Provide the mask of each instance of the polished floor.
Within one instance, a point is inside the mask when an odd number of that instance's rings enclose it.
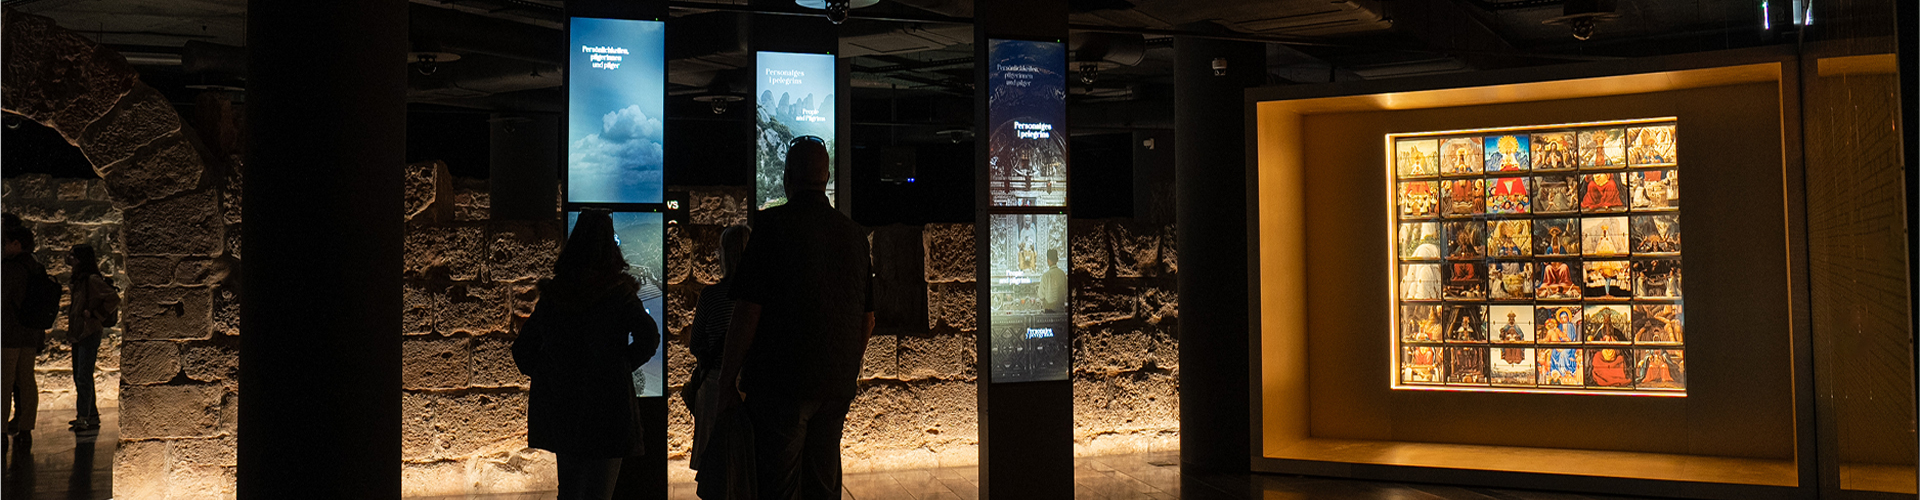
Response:
[[[1074,477],[1076,499],[1101,500],[1168,499],[1222,500],[1262,499],[1267,500],[1344,499],[1369,500],[1575,500],[1626,498],[1620,497],[1287,476],[1247,474],[1184,476],[1174,463],[1178,454],[1164,453],[1077,458]],[[101,500],[111,498],[111,474],[118,427],[117,408],[102,408],[103,424],[99,432],[75,433],[66,429],[72,410],[41,411],[29,446],[8,445],[3,495],[7,499]],[[843,500],[969,500],[979,498],[978,472],[972,468],[945,468],[852,474],[845,477]],[[541,500],[553,498],[553,492],[465,497],[433,497],[437,500]],[[674,500],[696,500],[693,483],[673,483],[670,496]]]

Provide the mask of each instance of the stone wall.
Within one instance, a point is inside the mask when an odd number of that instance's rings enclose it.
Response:
[[[71,247],[78,244],[92,244],[102,259],[101,272],[112,278],[115,285],[124,289],[129,281],[124,270],[126,261],[121,237],[122,213],[110,201],[103,182],[98,179],[57,179],[44,175],[24,175],[0,181],[0,203],[7,212],[17,215],[36,235],[36,257],[63,287],[69,283],[70,270],[64,261]],[[60,315],[46,337],[34,366],[39,392],[39,408],[45,410],[72,410],[75,406],[74,382],[71,376],[72,351],[67,332],[67,299],[63,297]],[[95,376],[96,400],[101,407],[117,406],[119,402],[121,328],[111,327],[103,332]]]
[[[1073,288],[1073,381],[1076,455],[1084,456],[1141,453],[1165,456],[1177,455],[1179,420],[1177,251],[1174,226],[1137,223],[1130,219],[1074,220],[1070,223],[1071,264],[1070,277]]]

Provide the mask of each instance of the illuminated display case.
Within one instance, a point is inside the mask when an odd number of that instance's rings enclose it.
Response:
[[[1674,118],[1387,135],[1391,241],[1394,276],[1394,388],[1591,394],[1685,396],[1686,381],[1679,172]]]

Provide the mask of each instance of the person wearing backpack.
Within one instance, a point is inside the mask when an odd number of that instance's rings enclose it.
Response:
[[[0,346],[4,356],[0,361],[0,374],[4,380],[0,384],[0,416],[7,417],[6,432],[13,437],[14,447],[23,444],[31,447],[31,432],[35,425],[38,399],[33,367],[38,349],[43,342],[42,336],[57,315],[60,287],[48,277],[45,268],[32,255],[34,234],[11,214],[6,214],[4,227],[0,229],[0,239],[4,239],[4,267],[0,267],[0,324]]]
[[[69,422],[71,431],[79,432],[98,430],[100,418],[95,398],[95,382],[94,377],[103,328],[115,324],[118,316],[118,291],[111,282],[100,273],[96,251],[90,244],[80,244],[73,247],[67,258],[67,264],[71,267],[69,291],[68,333],[72,348],[72,373],[76,391],[76,419]]]

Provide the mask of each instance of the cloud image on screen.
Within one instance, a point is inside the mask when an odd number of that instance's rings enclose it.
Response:
[[[1070,362],[1067,221],[1066,214],[992,214],[990,218],[990,322],[993,382],[1016,382],[1066,380]]]
[[[1065,47],[1062,43],[1007,40],[989,41],[989,101],[988,105],[989,193],[991,206],[1019,206],[1066,207],[1069,157],[1065,102]]]
[[[664,26],[662,22],[584,18],[573,18],[570,25],[567,154],[567,201],[578,203],[661,203],[663,194],[664,91],[665,87]]]
[[[628,271],[641,285],[638,294],[649,314],[655,321],[660,340],[651,358],[633,373],[636,394],[641,397],[657,397],[665,395],[665,349],[666,335],[662,328],[667,319],[664,304],[665,273],[664,258],[664,214],[656,212],[616,212],[612,214],[617,244],[629,266]],[[570,236],[578,216],[578,212],[567,212],[567,231]]]
[[[832,159],[835,153],[835,56],[830,54],[758,52],[755,75],[756,89],[755,105],[756,111],[756,209],[765,209],[787,203],[784,175],[788,144],[796,137],[811,136],[821,138],[829,153],[830,172],[834,170]],[[830,174],[826,192],[829,202],[833,202],[836,188]]]

